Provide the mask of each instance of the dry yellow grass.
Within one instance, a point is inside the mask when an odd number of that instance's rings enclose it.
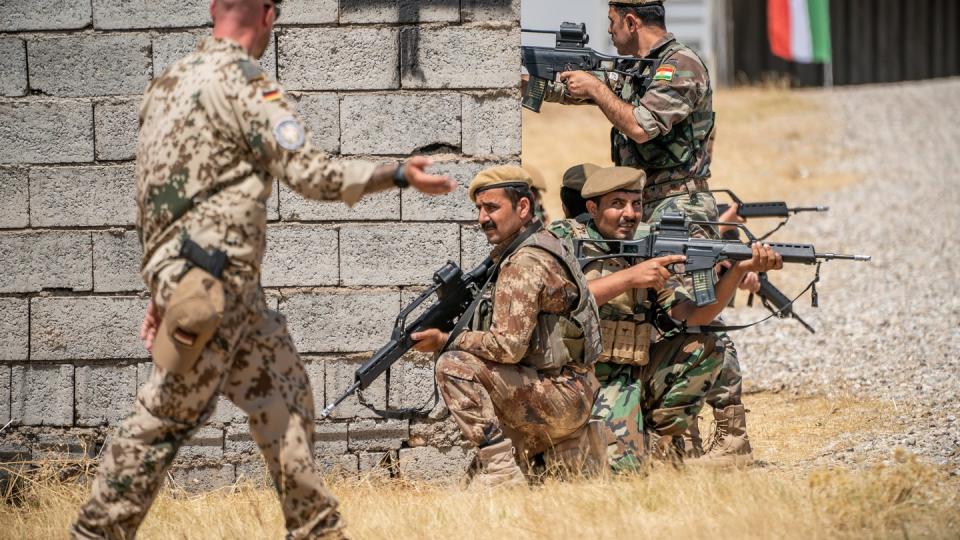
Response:
[[[793,398],[775,393],[746,396],[757,457],[767,465],[741,471],[678,470],[657,466],[647,474],[602,481],[563,483],[552,481],[538,487],[487,494],[429,485],[374,481],[341,481],[333,483],[353,538],[415,539],[426,538],[534,539],[547,538],[638,538],[647,536],[697,538],[873,538],[906,537],[955,538],[960,519],[960,483],[943,472],[900,454],[893,465],[854,471],[811,469],[801,465],[819,454],[831,441],[864,438],[898,428],[887,424],[891,404],[858,399]],[[272,491],[241,486],[194,497],[166,489],[143,525],[141,539],[278,538],[283,534],[279,508]],[[0,538],[62,538],[88,488],[55,480],[58,463],[47,463],[48,477],[33,480],[22,506],[0,505]]]

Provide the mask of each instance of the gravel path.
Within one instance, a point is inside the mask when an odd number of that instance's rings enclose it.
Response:
[[[894,402],[897,418],[891,418],[891,425],[902,426],[902,432],[852,444],[838,443],[816,461],[821,463],[887,460],[896,446],[904,448],[932,462],[948,464],[960,475],[960,272],[960,78],[907,84],[811,92],[807,96],[831,111],[840,158],[828,156],[826,166],[840,173],[855,172],[866,180],[822,198],[832,209],[826,214],[797,216],[773,239],[815,242],[824,251],[872,254],[872,263],[831,262],[823,265],[819,310],[810,308],[809,299],[800,301],[797,309],[818,331],[812,336],[793,321],[773,321],[735,335],[749,384],[762,389],[786,388],[801,392],[852,393]],[[732,321],[748,322],[766,314],[766,310],[744,308],[731,312]]]

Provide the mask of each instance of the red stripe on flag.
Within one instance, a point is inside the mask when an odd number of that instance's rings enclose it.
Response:
[[[777,56],[789,60],[793,60],[793,52],[791,49],[791,25],[789,0],[768,0],[768,33],[772,53]]]

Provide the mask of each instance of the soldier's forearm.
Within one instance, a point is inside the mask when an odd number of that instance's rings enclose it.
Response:
[[[393,177],[397,166],[396,164],[384,164],[377,167],[366,186],[364,190],[364,194],[369,194],[390,189],[395,186]]]
[[[610,122],[619,130],[637,143],[645,143],[650,137],[646,132],[637,122],[634,112],[634,107],[621,99],[606,85],[597,85],[596,89],[592,94],[592,101],[595,102]]]

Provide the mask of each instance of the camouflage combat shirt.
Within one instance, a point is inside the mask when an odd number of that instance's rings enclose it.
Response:
[[[176,62],[150,83],[142,101],[136,167],[137,222],[143,251],[141,272],[146,284],[155,292],[157,273],[177,259],[183,234],[207,249],[217,248],[226,252],[229,260],[223,280],[239,290],[258,286],[260,267],[266,244],[267,201],[276,177],[301,194],[311,199],[341,200],[351,205],[360,199],[376,165],[362,161],[336,162],[311,144],[310,132],[278,84],[268,78],[240,45],[228,40],[209,37],[201,40],[196,51]]]

